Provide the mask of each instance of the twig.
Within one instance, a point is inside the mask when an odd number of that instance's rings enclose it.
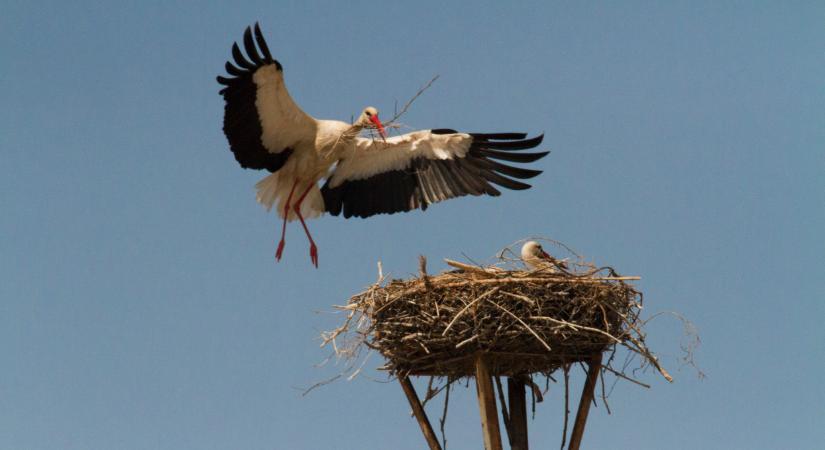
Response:
[[[604,369],[612,373],[618,377],[626,380],[645,388],[651,388],[651,386],[642,382],[629,377],[618,371],[617,371],[611,367],[607,366],[603,366]]]
[[[477,273],[488,277],[495,276],[495,272],[499,272],[502,270],[494,270],[497,268],[489,268],[489,269],[472,265],[459,262],[448,259],[443,259],[448,265],[468,272]]]
[[[402,108],[401,111],[397,112],[391,120],[387,121],[387,125],[392,125],[404,114],[405,114],[414,101],[428,89],[438,79],[440,75],[435,75],[432,79],[421,88],[419,90]]]
[[[581,330],[585,330],[597,333],[607,337],[616,343],[622,343],[622,341],[609,333],[599,329],[582,325],[575,324],[562,320],[549,317],[539,316],[533,316],[528,319],[543,320],[548,321],[569,327],[575,331]]]
[[[519,295],[505,291],[501,291],[502,294],[505,295],[527,302],[529,305],[533,306],[537,303],[536,302],[529,298],[523,295]]]
[[[473,305],[477,303],[490,295],[494,294],[496,292],[501,288],[495,287],[486,292],[465,306],[459,313],[455,315],[451,321],[447,326],[442,333],[442,336],[445,336],[452,326],[461,315],[468,309]]]
[[[540,403],[543,402],[543,395],[540,388],[532,379],[532,377],[529,377],[526,381],[530,386],[532,391],[536,397],[536,403]]]
[[[449,384],[445,384],[445,385],[433,390],[433,392],[428,392],[428,396],[422,401],[422,406],[426,406],[427,402],[433,398],[435,398],[438,394],[449,386]],[[431,381],[432,379],[434,377],[431,377]],[[427,388],[430,389],[430,387]]]
[[[429,277],[427,273],[427,266],[426,268],[427,262],[425,255],[419,255],[419,275],[423,282],[426,290],[431,290],[431,285]]]
[[[608,415],[612,414],[607,401],[607,397],[605,392],[604,373],[600,373],[601,389],[601,395],[602,399],[607,411]]]
[[[532,334],[537,338],[548,351],[552,351],[551,347],[528,325],[521,319],[508,310],[497,303],[490,300],[487,301],[491,303],[515,319],[520,323]]]
[[[447,380],[444,405],[442,415],[439,420],[440,424],[440,430],[442,437],[442,449],[445,450],[447,449],[447,443],[445,431],[446,416],[447,416],[450,388],[453,381]]]
[[[456,349],[460,348],[465,345],[478,339],[480,335],[476,334],[471,337],[460,342],[455,346]]]
[[[319,382],[316,383],[311,386],[303,391],[302,396],[302,397],[305,396],[315,389],[322,386],[329,384],[342,377],[343,375],[344,374],[339,374],[329,379]]]

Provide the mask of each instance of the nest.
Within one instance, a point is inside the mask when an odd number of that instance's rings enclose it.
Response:
[[[623,317],[633,316],[640,294],[627,284],[608,279],[559,273],[512,271],[462,270],[445,273],[435,277],[393,281],[383,287],[366,292],[354,301],[363,307],[373,325],[367,345],[381,353],[387,360],[389,370],[410,375],[444,376],[453,378],[474,375],[475,354],[483,352],[493,375],[515,375],[539,372],[549,373],[566,364],[588,360],[611,345],[627,337]]]
[[[498,265],[481,266],[446,260],[455,269],[435,276],[427,276],[423,257],[420,276],[385,283],[381,274],[377,283],[365,291],[352,297],[343,309],[350,310],[346,324],[324,336],[324,343],[332,343],[338,355],[353,357],[363,345],[385,356],[386,363],[382,368],[397,376],[418,375],[456,379],[475,375],[474,361],[477,355],[483,354],[493,376],[513,376],[538,373],[546,375],[574,363],[588,361],[595,355],[620,345],[627,347],[659,370],[666,379],[670,378],[644,343],[639,316],[642,306],[642,294],[627,282],[639,277],[622,277],[609,267],[599,267],[579,261],[566,264],[551,264],[532,270],[524,270],[520,260],[504,260]],[[354,344],[341,345],[335,341],[341,334],[355,332]],[[623,377],[620,370],[614,371],[608,362],[603,368]]]

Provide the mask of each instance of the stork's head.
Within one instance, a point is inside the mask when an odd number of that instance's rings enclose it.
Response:
[[[556,267],[566,270],[570,270],[567,264],[564,260],[558,260],[547,253],[537,241],[528,241],[523,246],[521,252],[522,259],[527,266],[532,269],[539,269],[548,270],[552,273],[557,272]]]
[[[366,128],[377,129],[378,133],[381,135],[382,139],[386,139],[386,134],[383,125],[380,120],[378,115],[378,111],[376,108],[369,106],[364,109],[356,124],[362,127]]]
[[[543,249],[539,243],[535,241],[527,241],[523,246],[521,252],[521,256],[524,261],[533,261],[537,259],[549,259],[550,257]]]

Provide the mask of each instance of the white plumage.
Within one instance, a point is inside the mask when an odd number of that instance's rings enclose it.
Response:
[[[375,107],[366,107],[354,124],[332,120],[318,120],[305,113],[291,98],[284,82],[282,64],[273,58],[257,23],[254,28],[246,28],[243,41],[245,56],[236,42],[232,48],[233,61],[225,64],[228,77],[218,76],[218,82],[225,86],[220,92],[225,99],[224,130],[235,158],[245,168],[268,170],[272,173],[257,183],[257,200],[268,209],[275,208],[284,221],[276,258],[281,259],[287,221],[299,219],[310,242],[310,256],[317,267],[317,249],[304,220],[327,212],[346,217],[365,217],[426,208],[433,203],[464,195],[501,195],[495,185],[511,189],[528,189],[530,185],[516,180],[532,178],[542,172],[504,164],[498,161],[530,163],[550,152],[525,153],[518,151],[535,147],[541,143],[543,136],[527,139],[525,133],[460,133],[450,129],[423,130],[387,138]],[[380,141],[359,136],[364,128],[376,129],[381,136]],[[325,185],[319,188],[318,181],[326,179]]]
[[[429,130],[423,130],[409,133],[387,139],[383,141],[357,137],[351,145],[339,146],[337,157],[341,160],[330,180],[329,186],[333,188],[337,187],[347,180],[362,180],[381,173],[409,168],[413,159],[420,158],[446,160],[464,157],[473,141],[471,135],[460,133],[435,135]]]
[[[522,246],[521,253],[521,257],[523,261],[530,269],[547,271],[548,272],[558,272],[560,267],[564,269],[568,268],[566,263],[564,261],[560,261],[548,254],[538,242],[534,241],[528,241]]]

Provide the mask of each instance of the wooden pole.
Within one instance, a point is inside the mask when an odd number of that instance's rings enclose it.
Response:
[[[417,420],[430,450],[442,450],[434,432],[409,377],[404,376],[398,378],[399,381],[412,409],[413,413]]]
[[[579,450],[590,406],[592,402],[595,388],[601,366],[602,354],[600,351],[596,356],[595,354],[590,362],[586,380],[582,393],[577,413],[568,448],[568,450]]]
[[[497,411],[491,375],[483,354],[479,353],[476,357],[475,362],[477,390],[484,442],[484,446],[485,450],[502,450],[502,444]]]
[[[524,379],[520,376],[508,378],[509,417],[510,419],[509,437],[511,450],[529,450],[528,439],[527,414],[525,384]]]

